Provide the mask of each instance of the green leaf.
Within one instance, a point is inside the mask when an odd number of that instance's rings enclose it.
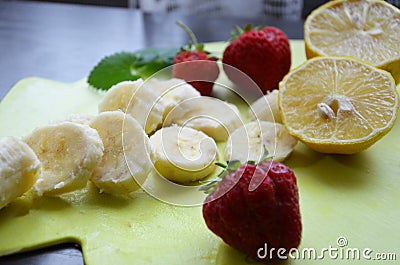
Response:
[[[204,51],[204,44],[198,44],[195,46],[195,50],[202,51]]]
[[[226,162],[228,163],[227,171],[228,169],[229,173],[235,172],[242,164],[239,160],[234,160]]]
[[[125,52],[121,52],[108,56],[104,57],[93,69],[90,73],[88,79],[88,83],[92,86],[98,89],[107,90],[114,85],[120,82],[130,80],[135,80],[141,77],[139,76],[141,75],[135,74],[131,71],[132,64],[136,61],[136,57],[133,53]]]
[[[150,48],[148,49],[144,49],[133,53],[129,52],[119,52],[103,58],[93,69],[90,73],[88,79],[88,83],[92,86],[98,89],[107,90],[116,84],[123,81],[134,80],[141,78],[145,79],[149,77],[160,70],[173,64],[173,60],[175,56],[180,50],[177,48]]]
[[[263,26],[261,25],[259,25],[255,27],[254,28],[252,24],[246,24],[243,29],[240,27],[236,25],[232,31],[231,32],[231,41],[234,40],[235,40],[241,35],[249,31],[254,30],[262,30]]]
[[[217,162],[214,164],[224,169],[218,174],[218,176],[210,180],[207,180],[199,183],[205,183],[207,184],[202,186],[198,189],[206,194],[211,194],[215,190],[218,185],[219,182],[227,175],[231,173],[236,171],[241,165],[242,163],[238,160],[234,160],[230,161],[226,161],[226,164],[219,162]]]
[[[220,167],[226,169],[227,166],[228,165],[220,162],[215,162],[215,165]]]
[[[172,65],[174,59],[179,50],[178,48],[149,48],[141,50],[140,50],[134,53],[137,57],[138,58],[136,62],[135,61],[135,65],[141,65],[146,64],[152,62],[157,62],[161,63],[168,65]]]
[[[260,162],[267,161],[271,161],[273,160],[273,156],[270,156],[268,151],[265,145],[263,145],[264,151],[263,149],[263,154],[262,158]]]
[[[204,192],[206,194],[210,194],[215,191],[216,187],[217,187],[220,180],[211,180],[213,181],[209,181],[206,185],[201,186],[199,189],[199,191]]]
[[[149,48],[138,51],[134,53],[138,59],[133,63],[133,68],[137,71],[142,78],[147,78],[159,71],[173,64],[174,59],[179,50],[178,48]]]
[[[243,32],[247,32],[253,29],[253,28],[252,24],[246,24],[244,28],[243,27]]]

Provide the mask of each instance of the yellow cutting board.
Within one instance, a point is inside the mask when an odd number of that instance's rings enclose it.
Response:
[[[203,220],[200,206],[188,207],[176,206],[159,201],[143,191],[136,192],[130,199],[121,199],[102,194],[90,184],[86,189],[59,197],[22,197],[0,211],[0,255],[24,251],[63,242],[78,242],[82,247],[85,263],[90,265],[125,264],[191,264],[196,265],[205,264],[230,265],[255,263],[244,255],[229,247],[207,229]],[[381,263],[373,259],[382,252],[387,259],[400,258],[400,125],[398,120],[392,131],[368,150],[355,155],[328,155],[316,153],[299,143],[286,163],[295,171],[298,181],[303,229],[303,235],[300,250],[306,257],[281,262],[285,264],[371,264]],[[0,104],[0,136],[9,135],[21,137],[32,131],[35,127],[64,118],[71,113],[82,113],[95,114],[102,94],[88,87],[84,79],[70,85],[34,77],[19,81]],[[303,41],[291,41],[293,67],[305,60]],[[220,55],[225,43],[213,43],[205,47]],[[350,253],[356,248],[361,254],[360,259]],[[228,82],[223,75],[220,82]],[[311,248],[315,250],[317,258],[313,256]]]

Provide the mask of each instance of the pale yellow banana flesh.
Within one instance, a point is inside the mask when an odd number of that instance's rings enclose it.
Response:
[[[153,150],[149,139],[139,122],[129,115],[119,111],[110,111],[101,113],[92,120],[90,126],[97,130],[104,144],[104,153],[103,158],[100,164],[94,171],[91,181],[103,192],[119,196],[127,196],[134,191],[137,190],[146,179],[153,167]]]
[[[163,103],[159,101],[158,95],[148,86],[144,86],[143,80],[139,79],[135,81],[126,81],[118,83],[108,90],[104,97],[98,106],[99,112],[119,110],[129,114],[139,122],[147,134],[151,133],[161,126],[165,109]]]
[[[215,162],[217,158],[217,147],[215,141],[210,137],[200,131],[187,127],[172,126],[170,127],[165,127],[157,131],[150,139],[155,149],[155,167],[159,174],[165,178],[178,183],[187,183],[204,178],[215,170]]]
[[[276,89],[258,99],[250,105],[248,112],[249,119],[252,121],[257,120],[274,122],[278,123],[282,123],[282,121],[279,109],[278,99],[279,91]]]
[[[188,99],[197,97],[201,96],[199,92],[192,86],[181,79],[174,78],[166,80],[160,80],[153,78],[145,81],[144,86],[148,87],[158,95],[160,101],[165,107],[163,115],[164,119],[171,110],[182,102]]]
[[[65,120],[38,129],[26,138],[26,142],[33,148],[43,162],[43,173],[36,183],[35,188],[40,194],[57,195],[85,187],[90,175],[92,181],[101,191],[112,194],[125,196],[138,189],[154,167],[162,175],[169,180],[180,183],[186,183],[202,179],[214,171],[217,152],[215,141],[225,141],[229,137],[225,152],[226,159],[232,160],[236,159],[245,161],[249,160],[260,161],[265,149],[276,160],[284,160],[290,153],[296,142],[286,132],[283,126],[262,123],[257,125],[253,123],[244,126],[239,111],[235,105],[210,97],[202,97],[198,91],[181,79],[162,80],[150,79],[145,82],[141,80],[121,82],[110,89],[105,95],[98,107],[100,114],[96,116],[82,115],[77,114],[68,116]],[[249,113],[251,119],[280,121],[279,109],[277,109],[277,94],[273,91],[253,103]],[[71,124],[89,129],[89,124],[97,134],[97,140],[92,134],[93,158],[80,162],[82,151],[90,148],[79,147],[80,141],[72,148],[65,149],[65,139],[81,139],[69,131]],[[68,128],[61,138],[48,136],[54,134],[60,124],[68,124]],[[68,153],[68,157],[62,160],[57,158],[66,156],[67,151],[75,150],[75,154]],[[243,145],[242,137],[248,137],[245,145]],[[150,140],[147,135],[156,131]],[[263,136],[255,141],[257,133]],[[167,127],[175,124],[180,126]],[[58,159],[53,161],[52,156]],[[162,126],[166,127],[157,131]]]
[[[1,137],[0,140],[0,209],[4,207],[14,200],[22,195],[32,187],[40,171],[40,162],[31,148],[24,142],[14,137]]]
[[[36,129],[23,140],[30,146],[38,157],[42,165],[41,174],[34,186],[35,190],[40,194],[47,195],[58,195],[86,187],[88,181],[93,171],[101,161],[103,154],[103,144],[96,130],[93,129],[88,126],[71,122],[63,122],[56,124],[52,124],[40,127]]]
[[[276,161],[284,161],[291,153],[298,141],[288,133],[282,124],[263,121],[253,121],[235,130],[230,136],[224,151],[225,158],[228,160],[238,160],[244,163],[248,161],[261,162],[265,157],[269,157]]]
[[[72,114],[66,117],[67,118],[54,122],[57,123],[64,122],[64,121],[76,123],[84,125],[89,125],[91,121],[94,117],[93,115],[83,114]]]
[[[165,119],[163,126],[169,126],[173,124],[190,127],[205,133],[216,141],[225,141],[232,132],[243,124],[238,108],[234,105],[223,101],[219,99],[210,97],[202,96],[203,97],[192,98],[184,101],[179,104],[173,109],[169,113]]]

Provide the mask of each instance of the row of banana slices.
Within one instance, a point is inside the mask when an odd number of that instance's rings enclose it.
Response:
[[[88,181],[92,182],[103,192],[119,196],[126,196],[139,188],[145,181],[150,172],[154,170],[163,177],[176,183],[183,184],[203,179],[213,173],[216,169],[215,162],[221,160],[260,161],[263,157],[266,149],[273,159],[282,161],[291,153],[297,141],[287,133],[280,121],[276,92],[270,93],[253,103],[248,114],[250,122],[246,124],[236,106],[216,98],[200,96],[199,92],[190,85],[179,79],[160,80],[150,79],[145,82],[140,80],[121,82],[110,89],[104,96],[98,107],[100,113],[94,116],[84,115],[73,115],[65,119],[38,128],[21,140],[14,137],[0,137],[0,209],[29,190],[33,190],[39,195],[55,196],[86,187]],[[223,154],[218,153],[218,143],[226,143]]]

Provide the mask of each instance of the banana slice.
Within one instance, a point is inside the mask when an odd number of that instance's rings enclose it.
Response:
[[[38,157],[42,164],[42,172],[34,186],[38,194],[51,195],[58,195],[86,187],[88,181],[94,169],[101,161],[104,147],[97,131],[88,126],[71,122],[62,122],[62,123],[47,125],[38,128],[25,138],[25,142],[31,147]]]
[[[282,121],[279,109],[278,99],[279,91],[276,89],[258,99],[250,106],[248,114],[251,121],[256,120],[269,121],[271,122],[282,123]]]
[[[253,121],[235,130],[230,136],[224,151],[225,158],[228,160],[238,160],[242,162],[251,161],[260,162],[264,157],[266,150],[268,153],[268,157],[272,158],[276,161],[283,161],[290,155],[298,141],[288,133],[282,124],[263,121]]]
[[[142,78],[135,81],[124,81],[115,85],[107,91],[104,97],[98,106],[99,112],[119,110],[131,115],[134,118],[141,124],[147,134],[151,133],[161,126],[163,119],[163,115],[166,107],[160,101],[159,96],[148,86],[144,86]]]
[[[95,170],[91,179],[94,184],[103,192],[119,196],[126,196],[138,189],[141,184],[145,181],[153,166],[153,152],[150,140],[139,123],[132,117],[120,111],[110,111],[101,113],[93,119],[90,126],[98,131],[101,138],[104,144],[104,155],[100,165]]]
[[[173,124],[176,124],[180,126],[190,127],[203,132],[217,141],[225,141],[232,132],[243,124],[240,115],[238,108],[234,105],[223,101],[219,99],[205,96],[185,100],[183,101],[170,111],[164,121],[163,126],[169,126]]]
[[[149,86],[152,90],[157,93],[161,99],[161,101],[165,107],[165,110],[163,116],[165,118],[171,110],[175,107],[181,102],[188,99],[201,96],[199,92],[192,86],[181,79],[174,78],[166,80],[159,80],[154,78],[147,80],[144,84],[145,86]]]
[[[22,195],[32,187],[35,182],[40,171],[40,162],[31,148],[25,142],[13,137],[1,137],[0,140],[0,209],[4,207],[14,200]]]
[[[155,167],[159,174],[165,178],[178,183],[187,183],[204,178],[215,170],[215,162],[217,158],[217,147],[214,140],[202,132],[188,127],[171,126],[162,128],[150,137],[150,139],[155,149]]]
[[[94,117],[93,115],[85,114],[72,114],[63,120],[56,122],[57,123],[64,122],[62,121],[67,121],[84,125],[89,125],[90,123]]]

